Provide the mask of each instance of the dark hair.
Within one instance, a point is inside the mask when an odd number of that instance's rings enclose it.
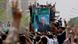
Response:
[[[47,38],[46,37],[42,37],[41,40],[41,41],[43,44],[47,44]]]
[[[74,39],[74,42],[77,43],[77,39]]]
[[[53,39],[53,35],[48,35],[49,38]]]
[[[19,40],[20,44],[26,44],[25,38],[26,39],[24,35],[23,34],[19,34]]]
[[[60,29],[65,30],[65,27],[59,27]]]
[[[40,36],[37,36],[36,39],[37,43],[40,39]]]

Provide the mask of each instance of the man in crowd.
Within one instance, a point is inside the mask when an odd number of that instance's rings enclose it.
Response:
[[[59,33],[57,36],[58,42],[59,44],[63,44],[66,38],[66,34],[65,29],[64,27],[60,27],[59,30],[58,34]]]

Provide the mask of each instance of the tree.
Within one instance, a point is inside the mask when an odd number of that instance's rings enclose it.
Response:
[[[73,25],[77,27],[78,27],[78,17],[70,19],[71,20],[67,23],[70,25]]]

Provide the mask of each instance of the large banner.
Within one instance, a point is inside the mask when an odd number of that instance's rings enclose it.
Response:
[[[35,32],[39,32],[37,31],[43,32],[48,30],[49,26],[49,17],[50,11],[49,13],[49,8],[33,8],[32,13],[32,18],[33,22],[32,23],[32,27],[34,28]]]

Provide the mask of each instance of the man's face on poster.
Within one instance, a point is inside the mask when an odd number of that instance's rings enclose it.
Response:
[[[44,24],[45,17],[41,17],[41,23]]]

